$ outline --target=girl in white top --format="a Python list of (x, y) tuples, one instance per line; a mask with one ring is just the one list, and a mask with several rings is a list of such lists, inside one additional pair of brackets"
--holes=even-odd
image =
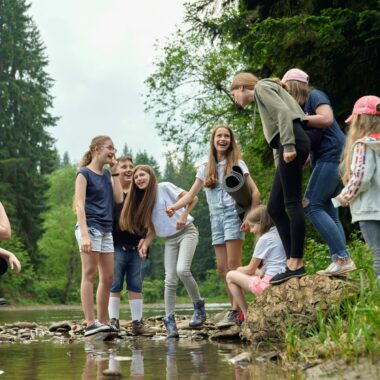
[[(233, 132), (229, 126), (223, 124), (215, 127), (211, 134), (208, 162), (200, 167), (196, 175), (196, 179), (188, 194), (183, 197), (177, 202), (171, 205), (166, 209), (169, 216), (177, 210), (190, 202), (198, 193), (203, 187), (205, 191), (210, 213), (212, 240), (215, 252), (218, 272), (225, 283), (227, 292), (226, 275), (229, 270), (236, 269), (241, 263), (241, 255), (244, 237), (243, 231), (247, 231), (247, 223), (242, 224), (238, 214), (235, 200), (223, 189), (221, 185), (223, 177), (231, 172), (234, 165), (239, 165), (242, 169), (252, 190), (252, 208), (259, 204), (260, 195), (256, 185), (250, 175), (247, 166), (240, 158), (240, 150), (236, 142)], [(232, 307), (226, 318), (230, 321), (234, 321), (238, 313), (237, 306), (229, 292), (228, 293)]]
[(166, 316), (163, 320), (167, 330), (168, 337), (178, 337), (178, 334), (174, 317), (176, 290), (179, 277), (183, 282), (193, 302), (195, 311), (189, 327), (197, 327), (202, 325), (206, 318), (204, 302), (200, 295), (197, 284), (191, 273), (191, 264), (198, 241), (198, 231), (193, 222), (193, 218), (189, 213), (198, 201), (197, 196), (184, 208), (178, 209), (170, 219), (166, 214), (166, 207), (184, 196), (186, 192), (182, 189), (169, 182), (165, 182), (158, 184), (153, 169), (147, 165), (137, 165), (133, 172), (133, 181), (120, 216), (120, 228), (141, 236), (148, 236), (139, 243), (139, 251), (142, 257), (146, 256), (148, 246), (155, 235), (166, 238), (164, 259), (165, 271), (165, 306)]
[(241, 309), (245, 319), (248, 307), (244, 294), (244, 290), (248, 290), (257, 295), (270, 285), (269, 280), (278, 273), (286, 269), (286, 254), (279, 235), (267, 211), (266, 206), (261, 205), (248, 213), (246, 220), (250, 227), (250, 231), (255, 234), (258, 239), (256, 243), (251, 261), (247, 266), (240, 267), (227, 273), (227, 282), (229, 289), (235, 300)]

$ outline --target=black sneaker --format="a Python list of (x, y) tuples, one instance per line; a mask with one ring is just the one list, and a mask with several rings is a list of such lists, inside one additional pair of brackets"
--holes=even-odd
[(285, 272), (279, 273), (277, 274), (270, 279), (270, 284), (279, 284), (288, 280), (295, 277), (302, 277), (306, 275), (306, 271), (305, 271), (304, 267), (302, 267), (296, 270), (290, 270), (287, 266)]
[(109, 327), (110, 327), (112, 331), (117, 332), (119, 332), (120, 328), (119, 320), (115, 318), (111, 318), (110, 322), (109, 323)]
[(87, 337), (95, 334), (101, 332), (111, 332), (111, 330), (110, 326), (103, 324), (98, 321), (95, 321), (95, 323), (87, 327), (85, 330), (84, 336)]

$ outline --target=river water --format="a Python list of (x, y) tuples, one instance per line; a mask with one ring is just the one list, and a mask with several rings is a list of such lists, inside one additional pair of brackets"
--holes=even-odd
[[(185, 379), (209, 379), (228, 380), (300, 378), (296, 373), (286, 373), (276, 364), (256, 360), (249, 366), (232, 365), (228, 360), (248, 349), (239, 342), (211, 342), (206, 340), (172, 339), (161, 338), (157, 339), (129, 337), (130, 339), (116, 340), (108, 343), (91, 340), (78, 340), (71, 343), (56, 343), (46, 340), (24, 343), (0, 343), (0, 380), (10, 379), (39, 380), (82, 379), (86, 380), (119, 378), (139, 380), (144, 379), (164, 379), (168, 380)], [(18, 308), (0, 307), (0, 324), (25, 321), (48, 325), (53, 322), (68, 320), (82, 320), (83, 316), (80, 307), (46, 307)], [(160, 305), (144, 306), (144, 316), (155, 315), (162, 315), (163, 311)], [(226, 305), (215, 305), (208, 308), (212, 314)], [(179, 313), (189, 314), (190, 308), (183, 304)], [(106, 374), (110, 373), (119, 373), (120, 377), (111, 377)], [(120, 319), (130, 319), (127, 311)], [(257, 351), (257, 358), (264, 353)]]

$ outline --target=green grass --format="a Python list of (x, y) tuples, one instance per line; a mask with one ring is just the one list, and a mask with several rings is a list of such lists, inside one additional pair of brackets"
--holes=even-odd
[[(286, 336), (285, 359), (291, 362), (295, 361), (310, 362), (318, 358), (330, 358), (334, 359), (341, 358), (348, 360), (356, 359), (362, 356), (377, 358), (380, 354), (380, 278), (376, 281), (374, 277), (372, 258), (372, 253), (358, 235), (354, 235), (349, 245), (350, 253), (358, 268), (351, 276), (357, 282), (359, 289), (358, 295), (353, 299), (343, 301), (335, 314), (327, 316), (323, 313), (318, 314), (317, 324), (310, 327), (306, 333), (302, 333), (289, 323)], [(324, 247), (313, 241), (307, 246), (315, 251), (312, 260), (307, 260), (308, 270), (312, 272), (325, 267)], [(310, 250), (306, 255), (311, 256)]]

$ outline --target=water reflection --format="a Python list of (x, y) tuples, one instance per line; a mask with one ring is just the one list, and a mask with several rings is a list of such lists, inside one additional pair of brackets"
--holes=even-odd
[[(178, 380), (179, 378), (194, 379), (204, 379), (208, 378), (206, 364), (202, 349), (202, 344), (198, 341), (170, 339), (153, 342), (144, 338), (138, 338), (127, 343), (127, 350), (123, 350), (121, 346), (124, 342), (107, 342), (92, 340), (86, 340), (85, 347), (86, 357), (81, 380), (91, 380), (96, 379), (101, 380), (113, 376), (118, 377), (127, 372), (125, 367), (129, 366), (129, 378), (133, 380), (140, 380), (144, 379), (144, 342), (148, 345), (148, 354), (150, 366), (150, 373), (155, 374), (154, 378), (160, 378), (168, 380)], [(156, 360), (152, 367), (152, 359), (150, 355), (155, 352)], [(162, 357), (159, 351), (164, 351), (165, 359), (165, 363), (162, 363)], [(147, 378), (152, 378), (152, 374), (148, 374)], [(156, 347), (152, 346), (152, 342), (156, 344)], [(178, 359), (180, 366), (176, 365)], [(165, 364), (165, 370), (161, 367)]]

